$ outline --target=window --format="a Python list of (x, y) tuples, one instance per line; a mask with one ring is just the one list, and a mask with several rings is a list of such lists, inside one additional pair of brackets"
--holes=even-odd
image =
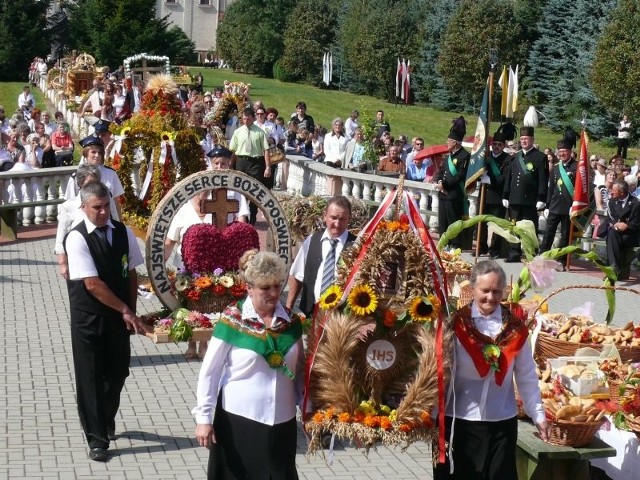
[(210, 4), (210, 0), (199, 0), (199, 5), (204, 6), (209, 6)]
[(170, 4), (176, 4), (177, 2), (177, 0), (165, 0), (165, 3)]

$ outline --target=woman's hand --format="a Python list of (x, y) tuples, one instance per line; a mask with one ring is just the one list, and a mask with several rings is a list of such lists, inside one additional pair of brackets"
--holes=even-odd
[(548, 434), (549, 426), (547, 422), (543, 420), (543, 422), (536, 424), (540, 437), (543, 441), (547, 441), (548, 439)]
[(195, 434), (196, 438), (200, 446), (207, 448), (216, 443), (216, 440), (212, 424), (196, 424)]

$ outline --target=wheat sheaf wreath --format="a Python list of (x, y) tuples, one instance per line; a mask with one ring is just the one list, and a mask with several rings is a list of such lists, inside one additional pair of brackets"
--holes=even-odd
[[(361, 239), (351, 248), (343, 253), (343, 264), (339, 265), (336, 289), (343, 289), (353, 268), (357, 268), (353, 285), (367, 285), (377, 301), (376, 311), (366, 315), (358, 315), (337, 305), (323, 313), (323, 317), (315, 320), (324, 324), (324, 329), (312, 330), (309, 336), (309, 345), (317, 346), (310, 371), (309, 386), (315, 412), (305, 426), (311, 437), (308, 453), (314, 453), (321, 449), (321, 432), (331, 432), (341, 438), (351, 440), (367, 449), (376, 444), (408, 446), (415, 441), (432, 441), (436, 433), (430, 413), (438, 401), (438, 375), (436, 357), (436, 332), (430, 322), (410, 321), (381, 326), (380, 315), (398, 315), (409, 308), (412, 299), (424, 297), (433, 293), (433, 280), (429, 263), (433, 261), (413, 232), (390, 228), (381, 228), (376, 231), (364, 257), (358, 260), (366, 239)], [(391, 366), (382, 370), (374, 368), (367, 359), (368, 347), (377, 340), (389, 342), (395, 348), (395, 360)], [(381, 273), (389, 263), (404, 266), (404, 273), (396, 292), (383, 296), (379, 285)], [(445, 327), (443, 345), (445, 385), (450, 363), (451, 329)]]

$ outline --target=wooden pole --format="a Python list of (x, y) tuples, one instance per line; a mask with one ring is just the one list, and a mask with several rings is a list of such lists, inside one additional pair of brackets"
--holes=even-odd
[[(494, 70), (495, 65), (491, 63), (489, 75), (489, 88), (488, 97), (487, 118), (485, 128), (485, 169), (490, 154), (491, 154), (489, 142), (490, 130), (490, 121), (492, 113), (493, 83)], [(477, 224), (476, 244), (475, 255), (475, 263), (477, 263), (479, 255), (480, 247), (481, 229), (486, 227), (481, 222)], [(480, 185), (480, 193), (478, 209), (478, 215), (482, 215), (484, 208), (484, 201), (486, 186), (486, 184), (482, 183)]]

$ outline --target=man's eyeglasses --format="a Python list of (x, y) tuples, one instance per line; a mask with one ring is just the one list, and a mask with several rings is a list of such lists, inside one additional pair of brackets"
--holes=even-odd
[(419, 146), (424, 146), (424, 143), (422, 143), (416, 142), (416, 144), (414, 145)]
[(256, 115), (265, 115), (265, 112), (256, 112)]

